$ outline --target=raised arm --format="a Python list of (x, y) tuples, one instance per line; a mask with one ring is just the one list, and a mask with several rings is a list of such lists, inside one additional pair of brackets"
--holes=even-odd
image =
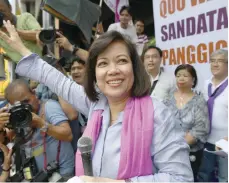
[(50, 90), (60, 96), (69, 103), (81, 113), (82, 113), (87, 116), (89, 112), (90, 102), (86, 95), (84, 91), (84, 88), (72, 80), (68, 78), (63, 74), (59, 71), (41, 59), (38, 55), (34, 54), (30, 54), (30, 55), (23, 58), (18, 64), (16, 68), (16, 73), (22, 76), (24, 76), (40, 82), (49, 87)]
[(37, 81), (44, 84), (49, 87), (52, 91), (74, 106), (78, 111), (88, 117), (90, 102), (85, 93), (84, 88), (68, 78), (56, 69), (44, 61), (37, 55), (32, 53), (25, 47), (17, 33), (13, 25), (9, 22), (5, 22), (4, 20), (4, 24), (9, 34), (9, 37), (4, 33), (0, 31), (0, 38), (4, 40), (16, 51), (20, 53), (23, 57), (21, 61), (17, 65), (16, 71), (19, 75), (24, 76)]

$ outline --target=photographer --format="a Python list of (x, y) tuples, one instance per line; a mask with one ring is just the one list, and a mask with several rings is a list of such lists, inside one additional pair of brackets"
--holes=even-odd
[(87, 61), (88, 57), (88, 51), (85, 50), (80, 48), (77, 46), (76, 45), (72, 45), (66, 37), (61, 34), (62, 33), (57, 32), (57, 35), (60, 37), (56, 39), (56, 43), (61, 47), (66, 50), (69, 51), (74, 55), (78, 57), (85, 62)]
[[(72, 135), (68, 120), (61, 108), (59, 104), (55, 101), (51, 100), (44, 102), (39, 101), (36, 97), (35, 93), (32, 91), (24, 80), (18, 79), (9, 84), (5, 91), (5, 97), (11, 105), (18, 101), (22, 104), (27, 104), (31, 105), (32, 109), (32, 120), (31, 125), (34, 130), (32, 135), (29, 139), (25, 139), (25, 143), (20, 147), (25, 150), (26, 158), (35, 157), (37, 167), (39, 172), (40, 171), (47, 168), (47, 164), (54, 161), (57, 161), (59, 166), (59, 171), (62, 177), (66, 179), (70, 178), (73, 174), (74, 166), (74, 155), (73, 150), (71, 145)], [(0, 123), (18, 123), (15, 121), (11, 121), (12, 112), (10, 115), (5, 109), (0, 111)]]

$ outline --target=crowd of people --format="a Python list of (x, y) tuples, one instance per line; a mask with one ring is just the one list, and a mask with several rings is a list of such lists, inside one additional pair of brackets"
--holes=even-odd
[[(6, 146), (15, 140), (18, 133), (5, 127), (11, 120), (11, 114), (8, 109), (18, 101), (22, 104), (30, 104), (32, 108), (32, 121), (26, 132), (28, 133), (19, 147), (21, 160), (34, 157), (38, 170), (47, 169), (47, 164), (56, 160), (59, 167), (58, 171), (65, 181), (74, 182), (79, 178), (85, 182), (193, 182), (228, 182), (228, 159), (205, 151), (205, 148), (212, 151), (219, 150), (215, 145), (217, 141), (228, 138), (228, 51), (224, 49), (216, 50), (211, 54), (209, 62), (212, 76), (206, 83), (202, 90), (197, 90), (198, 78), (194, 66), (186, 64), (177, 66), (173, 75), (161, 67), (162, 57), (162, 52), (161, 48), (147, 44), (148, 39), (144, 32), (144, 20), (137, 19), (134, 25), (128, 24), (132, 17), (131, 8), (123, 6), (120, 11), (120, 22), (110, 25), (107, 32), (100, 35), (92, 44), (88, 52), (71, 43), (65, 36), (59, 33), (56, 42), (60, 47), (71, 52), (73, 56), (69, 75), (59, 63), (50, 64), (43, 60), (41, 54), (25, 43), (25, 39), (36, 48), (41, 49), (38, 38), (40, 28), (34, 24), (30, 27), (31, 20), (27, 20), (27, 27), (22, 30), (18, 27), (19, 19), (11, 13), (10, 5), (5, 1), (0, 1), (0, 10), (10, 16), (5, 18), (4, 25), (0, 32), (0, 46), (9, 50), (8, 57), (17, 62), (16, 73), (27, 80), (17, 79), (11, 82), (5, 90), (5, 106), (0, 109), (0, 148), (3, 152), (2, 166), (0, 180), (5, 181), (9, 178), (14, 162), (11, 161), (12, 149)], [(77, 141), (82, 136), (91, 137), (93, 143), (92, 154), (92, 160), (93, 176), (85, 176), (80, 152), (77, 148)]]

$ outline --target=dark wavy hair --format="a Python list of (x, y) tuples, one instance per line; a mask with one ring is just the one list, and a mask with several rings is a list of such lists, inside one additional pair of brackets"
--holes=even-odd
[(195, 68), (191, 65), (187, 64), (184, 64), (180, 65), (176, 68), (174, 73), (176, 77), (177, 73), (181, 70), (187, 70), (187, 72), (189, 72), (194, 80), (194, 82), (192, 88), (195, 88), (198, 82), (198, 79), (197, 74)]
[(96, 78), (95, 68), (96, 66), (98, 56), (112, 43), (116, 41), (121, 41), (126, 46), (129, 53), (130, 58), (132, 62), (133, 71), (134, 75), (134, 82), (131, 91), (131, 96), (134, 97), (141, 97), (147, 95), (149, 92), (151, 83), (148, 75), (142, 63), (135, 47), (131, 42), (120, 33), (116, 31), (109, 31), (100, 36), (92, 45), (89, 51), (89, 56), (86, 65), (86, 72), (85, 81), (84, 85), (85, 91), (89, 99), (94, 102), (98, 100), (98, 96), (99, 94), (95, 88)]
[(130, 16), (132, 16), (133, 15), (132, 10), (130, 6), (122, 6), (119, 12), (120, 15), (125, 9), (127, 11)]

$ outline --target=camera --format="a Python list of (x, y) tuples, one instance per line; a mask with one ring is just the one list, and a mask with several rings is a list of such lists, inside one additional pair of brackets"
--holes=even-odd
[(32, 107), (31, 105), (18, 102), (15, 103), (15, 104), (10, 107), (9, 113), (11, 114), (9, 119), (9, 123), (6, 124), (6, 127), (15, 131), (16, 135), (17, 136), (25, 140), (28, 136), (33, 130), (31, 126), (32, 118)]
[(48, 29), (50, 30), (43, 30), (39, 33), (39, 37), (40, 41), (46, 44), (50, 44), (54, 42), (58, 36), (56, 33), (57, 30), (53, 29)]
[(24, 181), (31, 182), (63, 182), (63, 180), (59, 173), (58, 174), (59, 167), (57, 162), (55, 161), (53, 161), (47, 165), (47, 169), (45, 170), (38, 171), (36, 164), (35, 158), (33, 157), (26, 159), (20, 169), (14, 176), (10, 177), (10, 181), (13, 182), (26, 182)]
[(53, 161), (47, 165), (47, 169), (45, 170), (43, 170), (39, 172), (33, 177), (32, 182), (55, 182), (60, 181), (62, 177), (60, 175), (58, 172), (59, 168), (59, 166), (57, 162), (58, 161)]

